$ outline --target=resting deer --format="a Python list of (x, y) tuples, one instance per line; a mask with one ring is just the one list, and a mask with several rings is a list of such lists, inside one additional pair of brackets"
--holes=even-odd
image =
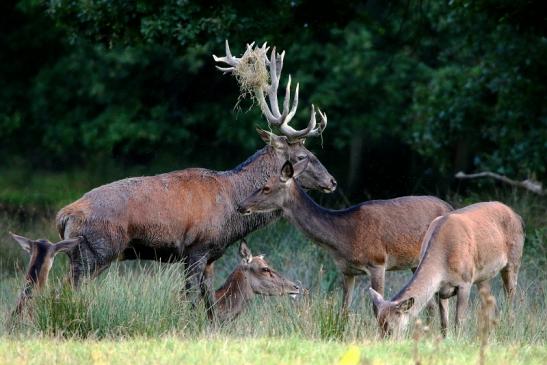
[(315, 242), (326, 249), (332, 256), (337, 267), (344, 274), (343, 287), (344, 291), (343, 310), (347, 310), (351, 302), (356, 275), (370, 274), (372, 287), (383, 294), (384, 286), (385, 270), (413, 269), (418, 265), (421, 241), (430, 223), (434, 218), (450, 211), (451, 207), (445, 202), (437, 198), (428, 196), (411, 196), (388, 200), (377, 200), (365, 202), (343, 210), (333, 210), (322, 208), (313, 201), (296, 182), (297, 178), (303, 174), (309, 163), (306, 159), (294, 164), (288, 161), (282, 166), (281, 175), (271, 177), (264, 186), (256, 191), (241, 203), (239, 211), (244, 214), (273, 212), (281, 209), (286, 218)]
[(215, 293), (215, 305), (218, 309), (218, 317), (222, 320), (232, 319), (242, 311), (255, 294), (271, 296), (277, 296), (286, 295), (295, 296), (304, 293), (304, 290), (296, 284), (282, 276), (267, 263), (263, 255), (254, 257), (243, 239), (239, 251), (242, 258), (241, 262), (229, 276), (225, 282)]
[[(279, 127), (282, 135), (278, 135), (262, 130), (257, 131), (267, 145), (234, 169), (221, 172), (198, 168), (191, 168), (159, 175), (123, 179), (91, 190), (76, 201), (61, 209), (56, 216), (57, 229), (62, 239), (81, 236), (82, 240), (77, 248), (69, 250), (72, 283), (77, 286), (82, 275), (96, 276), (115, 260), (148, 259), (185, 262), (189, 274), (186, 284), (186, 289), (199, 289), (202, 296), (211, 299), (210, 281), (207, 276), (212, 270), (211, 264), (221, 256), (229, 245), (248, 234), (278, 219), (280, 212), (274, 211), (245, 218), (236, 212), (236, 207), (250, 193), (265, 183), (270, 176), (276, 173), (287, 158), (294, 162), (304, 158), (311, 162), (298, 181), (305, 188), (328, 192), (334, 191), (337, 183), (321, 163), (304, 145), (305, 138), (320, 135), (327, 125), (327, 116), (319, 111), (320, 121), (316, 122), (314, 107), (308, 126), (302, 130), (296, 130), (289, 126), (298, 106), (298, 86), (290, 109), (290, 82), (287, 86), (282, 113), (277, 104), (277, 90), (282, 70), (284, 53), (278, 54), (274, 49), (268, 62), (271, 83), (266, 90), (257, 90), (263, 101), (260, 106), (270, 125)], [(222, 71), (229, 72), (239, 64), (241, 58), (233, 57), (226, 42), (226, 57), (214, 59), (230, 64)], [(263, 97), (266, 93), (270, 103), (269, 107)]]
[[(229, 276), (220, 289), (215, 292), (215, 305), (218, 310), (218, 319), (223, 320), (231, 319), (239, 315), (255, 294), (266, 295), (298, 295), (303, 292), (298, 285), (287, 279), (269, 266), (263, 256), (253, 256), (245, 241), (242, 240), (239, 251), (242, 258), (241, 262)], [(55, 256), (60, 252), (66, 252), (78, 245), (81, 238), (76, 238), (62, 241), (55, 244), (43, 239), (33, 240), (11, 233), (9, 234), (20, 244), (22, 248), (30, 254), (30, 261), (26, 276), (26, 282), (16, 307), (14, 314), (20, 314), (27, 301), (31, 299), (31, 288), (35, 286), (37, 291), (43, 289), (47, 282), (49, 272), (53, 264)]]
[[(417, 315), (428, 301), (436, 294), (445, 300), (457, 295), (456, 328), (465, 320), (471, 287), (474, 283), (483, 291), (490, 292), (490, 280), (500, 271), (506, 294), (510, 304), (515, 290), (524, 242), (523, 224), (520, 216), (507, 206), (498, 202), (485, 202), (471, 205), (436, 218), (430, 225), (423, 241), (420, 264), (411, 279), (400, 292), (389, 301), (384, 300), (382, 296), (373, 289), (369, 289), (373, 301), (379, 309), (377, 318), (382, 334), (386, 335), (395, 332), (399, 337), (405, 329), (410, 317)], [(441, 330), (446, 337), (448, 322), (448, 313), (445, 307), (440, 306)]]

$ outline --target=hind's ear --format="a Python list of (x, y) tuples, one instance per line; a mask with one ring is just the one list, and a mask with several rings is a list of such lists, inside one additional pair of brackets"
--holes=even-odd
[(240, 255), (242, 258), (244, 263), (250, 263), (252, 260), (252, 255), (251, 251), (247, 245), (246, 240), (242, 238), (239, 250)]
[(11, 232), (9, 232), (9, 233), (14, 240), (19, 243), (19, 244), (24, 250), (30, 254), (31, 253), (31, 249), (34, 242), (34, 241), (22, 236), (17, 235)]
[(395, 307), (397, 311), (398, 311), (401, 313), (405, 313), (409, 311), (413, 306), (415, 301), (413, 297), (411, 297), (409, 298), (397, 303), (396, 307)]
[(79, 236), (79, 237), (68, 239), (61, 241), (54, 245), (55, 253), (56, 254), (60, 252), (67, 252), (71, 250), (75, 247), (81, 242), (83, 241), (83, 237)]

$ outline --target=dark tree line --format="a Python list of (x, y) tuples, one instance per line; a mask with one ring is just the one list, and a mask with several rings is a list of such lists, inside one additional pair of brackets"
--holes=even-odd
[(242, 2), (220, 1), (104, 1), (62, 0), (48, 1), (3, 1), (0, 10), (0, 157), (4, 166), (21, 164), (29, 168), (66, 169), (112, 160), (125, 165), (141, 164), (194, 165), (227, 168), (242, 160), (261, 144), (254, 131), (254, 125), (265, 125), (257, 109), (244, 102), (240, 113), (233, 110), (239, 93), (235, 81), (214, 70), (211, 54), (223, 54), (223, 39), (229, 39), (234, 51), (241, 52), (246, 41), (268, 42), (287, 51), (285, 72), (301, 84), (301, 100), (296, 122), (306, 123), (311, 102), (328, 112), (329, 125), (323, 137), (323, 147), (315, 140), (313, 148), (346, 189), (358, 194), (407, 193), (449, 183), (455, 171), (489, 170), (521, 179), (531, 176), (547, 182), (547, 83), (547, 41), (542, 3), (538, 1), (483, 0), (477, 1), (345, 1), (331, 5), (308, 1)]

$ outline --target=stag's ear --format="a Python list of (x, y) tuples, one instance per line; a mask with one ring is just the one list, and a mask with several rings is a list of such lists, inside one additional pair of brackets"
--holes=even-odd
[(34, 241), (29, 239), (22, 236), (17, 235), (11, 232), (9, 232), (9, 233), (14, 240), (19, 243), (22, 248), (27, 252), (30, 254), (31, 253), (31, 249)]
[(296, 178), (302, 174), (308, 166), (309, 160), (310, 159), (306, 158), (294, 164), (293, 168), (294, 172), (293, 173), (293, 177)]
[(280, 180), (283, 182), (286, 182), (294, 176), (294, 170), (293, 166), (290, 161), (286, 161), (282, 167), (281, 172)]
[(239, 250), (240, 255), (245, 263), (250, 263), (252, 260), (252, 255), (251, 251), (247, 245), (247, 243), (245, 239), (242, 239), (241, 242)]
[(375, 305), (376, 308), (379, 308), (380, 306), (384, 301), (384, 300), (383, 296), (376, 291), (371, 287), (368, 290), (374, 305)]
[(54, 245), (54, 253), (55, 255), (60, 252), (67, 252), (76, 247), (79, 243), (83, 241), (83, 237), (79, 236), (79, 237), (68, 239), (61, 241)]
[(395, 307), (396, 310), (401, 313), (405, 313), (409, 311), (413, 306), (415, 301), (413, 297), (411, 297), (409, 298), (397, 303)]
[(276, 149), (281, 149), (286, 147), (287, 146), (287, 142), (286, 137), (282, 136), (278, 136), (271, 132), (258, 128), (256, 128), (256, 130), (259, 135), (264, 142), (269, 145), (275, 148)]

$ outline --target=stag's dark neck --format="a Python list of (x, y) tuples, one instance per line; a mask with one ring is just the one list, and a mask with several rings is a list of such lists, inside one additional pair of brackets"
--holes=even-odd
[(245, 161), (234, 168), (221, 174), (227, 177), (234, 189), (234, 197), (237, 202), (243, 201), (247, 197), (256, 190), (264, 185), (270, 176), (278, 173), (281, 167), (275, 151), (271, 146), (268, 145), (257, 151)]
[(248, 215), (246, 216), (237, 213), (237, 209), (240, 203), (255, 191), (263, 186), (271, 175), (278, 174), (281, 167), (274, 149), (269, 145), (259, 150), (245, 161), (231, 170), (220, 173), (220, 175), (227, 179), (229, 188), (231, 192), (233, 210), (230, 216), (227, 220), (227, 237), (236, 240), (278, 219), (281, 215), (281, 211), (259, 214)]
[(283, 212), (286, 218), (306, 235), (313, 240), (329, 247), (337, 251), (344, 251), (344, 243), (349, 241), (349, 235), (353, 234), (354, 230), (354, 223), (352, 218), (358, 207), (354, 207), (342, 210), (333, 210), (324, 208), (320, 206), (308, 195), (304, 191), (299, 185), (293, 182), (291, 187), (290, 198), (284, 205)]

